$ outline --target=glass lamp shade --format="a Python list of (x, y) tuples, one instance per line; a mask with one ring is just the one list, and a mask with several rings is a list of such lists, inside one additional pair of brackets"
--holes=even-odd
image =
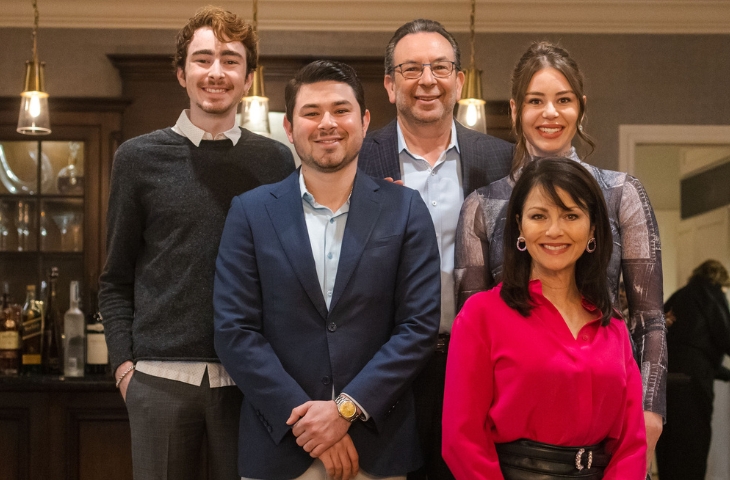
[(252, 132), (263, 135), (270, 135), (269, 114), (269, 98), (262, 96), (249, 96), (242, 99), (241, 116), (241, 126)]
[(51, 133), (48, 106), (48, 94), (44, 92), (32, 91), (21, 93), (21, 103), (17, 130), (19, 133), (31, 135), (42, 135)]
[(456, 118), (460, 123), (468, 128), (484, 133), (487, 131), (485, 106), (486, 102), (482, 100), (481, 71), (475, 68), (471, 68), (464, 71), (465, 77), (465, 81), (457, 110)]
[(49, 115), (48, 102), (48, 95), (44, 90), (43, 86), (44, 82), (44, 64), (36, 60), (26, 62), (25, 88), (21, 95), (21, 101), (17, 131), (22, 134), (35, 135), (51, 134)]
[(467, 128), (484, 133), (487, 131), (486, 121), (485, 100), (470, 98), (466, 99), (460, 100), (457, 109), (456, 120)]
[(267, 136), (271, 133), (268, 115), (269, 113), (269, 100), (265, 93), (263, 78), (264, 67), (260, 64), (254, 71), (252, 85), (249, 95), (242, 99), (241, 118), (241, 126), (255, 133)]

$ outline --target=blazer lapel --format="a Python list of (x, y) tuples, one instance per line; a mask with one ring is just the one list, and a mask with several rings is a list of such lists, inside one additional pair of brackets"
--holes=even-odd
[(380, 214), (381, 206), (377, 193), (379, 186), (369, 177), (358, 169), (350, 201), (350, 205), (337, 272), (333, 294), (329, 311), (333, 311), (353, 274), (361, 258), (365, 247)]
[(465, 199), (477, 186), (486, 185), (485, 180), (485, 172), (479, 171), (479, 162), (475, 161), (477, 154), (475, 147), (475, 143), (468, 137), (469, 131), (457, 122), (456, 124), (457, 136), (460, 152), (460, 160), (462, 172), (462, 183)]
[(272, 193), (276, 200), (266, 203), (267, 211), (285, 254), (303, 288), (322, 317), (327, 319), (327, 308), (319, 285), (317, 273), (304, 216), (301, 193), (299, 186), (299, 169), (281, 183), (281, 187)]

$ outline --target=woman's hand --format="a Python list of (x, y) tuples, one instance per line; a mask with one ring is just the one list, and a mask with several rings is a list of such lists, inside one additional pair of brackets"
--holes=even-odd
[(651, 468), (651, 463), (653, 459), (655, 447), (663, 429), (663, 420), (660, 415), (649, 411), (644, 411), (644, 417), (646, 430), (647, 450), (647, 469)]

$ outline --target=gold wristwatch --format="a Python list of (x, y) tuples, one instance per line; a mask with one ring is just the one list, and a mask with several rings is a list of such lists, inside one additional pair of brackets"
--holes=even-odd
[(352, 423), (360, 417), (356, 404), (347, 396), (341, 393), (335, 400), (337, 407), (339, 415), (346, 420)]

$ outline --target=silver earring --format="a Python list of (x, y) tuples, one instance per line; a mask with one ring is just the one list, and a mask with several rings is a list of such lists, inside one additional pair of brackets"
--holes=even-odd
[[(596, 249), (597, 245), (596, 240), (593, 236), (588, 242), (586, 247), (586, 251), (589, 253), (593, 253)], [(592, 243), (592, 247), (591, 245)]]
[(524, 237), (520, 236), (517, 240), (516, 246), (519, 251), (523, 252), (527, 249), (526, 240)]

